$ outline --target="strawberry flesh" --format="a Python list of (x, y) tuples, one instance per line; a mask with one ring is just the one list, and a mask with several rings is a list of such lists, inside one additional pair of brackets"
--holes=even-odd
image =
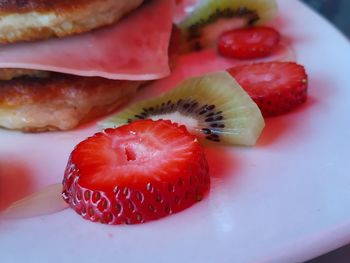
[(238, 66), (230, 69), (228, 71), (251, 97), (256, 103), (265, 117), (279, 115), (287, 112), (293, 109), (307, 100), (308, 77), (303, 66), (292, 62), (270, 62), (266, 63), (259, 63), (255, 64)]
[(93, 136), (78, 144), (71, 154), (67, 165), (63, 182), (63, 198), (73, 209), (85, 219), (110, 224), (135, 224), (157, 219), (182, 210), (202, 199), (209, 189), (210, 181), (208, 171), (208, 165), (203, 151), (196, 138), (188, 132), (184, 126), (179, 126), (168, 121), (141, 120), (115, 129), (108, 129)]
[(249, 59), (262, 58), (270, 55), (274, 50), (278, 44), (280, 40), (280, 36), (279, 32), (274, 29), (270, 27), (250, 27), (246, 28), (237, 29), (225, 32), (219, 37), (218, 42), (218, 50), (220, 54), (226, 57), (229, 57), (241, 59)]

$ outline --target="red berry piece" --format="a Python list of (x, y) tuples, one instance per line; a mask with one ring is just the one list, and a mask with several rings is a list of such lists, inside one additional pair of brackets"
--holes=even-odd
[(115, 129), (108, 129), (93, 136), (78, 144), (71, 154), (65, 173), (63, 184), (63, 197), (72, 208), (85, 219), (110, 224), (137, 224), (161, 218), (189, 207), (201, 199), (208, 191), (210, 184), (207, 162), (203, 151), (196, 138), (188, 132), (184, 126), (179, 126), (168, 121), (141, 120)]
[(181, 30), (175, 25), (173, 25), (172, 30), (171, 36), (169, 44), (168, 54), (170, 58), (174, 57), (180, 53), (182, 41)]
[(265, 57), (270, 55), (278, 44), (280, 40), (280, 36), (279, 32), (274, 29), (270, 27), (250, 27), (246, 28), (238, 29), (225, 32), (219, 37), (218, 44), (218, 50), (221, 55), (228, 57), (242, 59), (252, 59)]
[(293, 109), (307, 100), (307, 90), (308, 78), (303, 66), (292, 62), (270, 62), (268, 63), (259, 63), (255, 64), (238, 66), (230, 69), (228, 71), (251, 97), (256, 103), (265, 117), (277, 115), (285, 113)]

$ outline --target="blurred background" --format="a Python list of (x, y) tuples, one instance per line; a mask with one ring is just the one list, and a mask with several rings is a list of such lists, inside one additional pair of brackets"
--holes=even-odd
[[(340, 30), (350, 39), (350, 0), (301, 0), (322, 15), (333, 24)], [(349, 260), (348, 262), (350, 262), (350, 258)]]
[[(328, 20), (342, 32), (350, 40), (350, 0), (301, 0), (306, 4), (326, 18)], [(344, 247), (317, 258), (304, 263), (350, 263), (350, 245)]]

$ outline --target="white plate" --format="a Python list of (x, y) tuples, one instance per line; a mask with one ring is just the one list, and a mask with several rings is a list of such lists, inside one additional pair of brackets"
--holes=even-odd
[[(0, 246), (1, 262), (70, 262), (78, 258), (80, 262), (100, 262), (104, 260), (115, 262), (301, 262), (350, 242), (350, 174), (349, 170), (350, 144), (350, 46), (346, 39), (324, 20), (297, 1), (280, 0), (279, 30), (292, 39), (300, 63), (305, 65), (310, 76), (310, 98), (307, 104), (291, 114), (267, 120), (267, 126), (257, 147), (251, 148), (215, 149), (207, 150), (213, 178), (211, 192), (206, 199), (188, 210), (158, 221), (134, 226), (108, 226), (84, 221), (70, 209), (52, 215), (22, 220), (0, 222)], [(61, 180), (67, 158), (74, 144), (92, 133), (97, 127), (90, 127), (71, 132), (32, 135), (4, 131), (0, 131), (0, 209), (10, 202), (50, 184)]]

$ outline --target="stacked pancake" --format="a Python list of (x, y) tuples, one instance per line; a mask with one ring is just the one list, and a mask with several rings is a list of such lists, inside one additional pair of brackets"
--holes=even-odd
[[(171, 29), (171, 1), (157, 0), (142, 4), (142, 0), (1, 0), (0, 8), (0, 127), (31, 132), (72, 129), (82, 123), (115, 110), (132, 98), (144, 81), (160, 78), (168, 74), (167, 46), (169, 41)], [(168, 14), (167, 19), (159, 18), (159, 12)]]

